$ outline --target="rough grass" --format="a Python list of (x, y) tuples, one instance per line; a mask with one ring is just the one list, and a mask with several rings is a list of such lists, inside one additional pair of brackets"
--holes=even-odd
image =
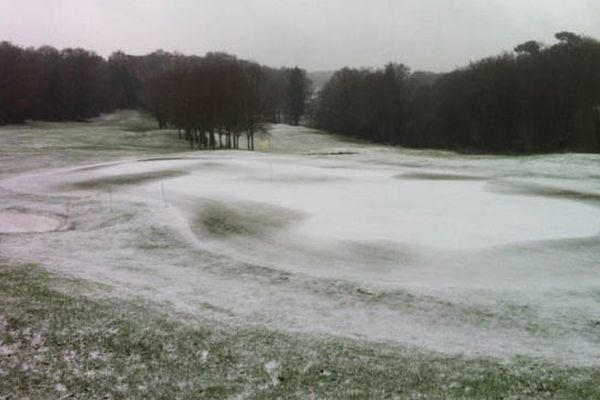
[(463, 181), (480, 180), (485, 179), (479, 176), (469, 175), (456, 174), (436, 173), (425, 173), (415, 172), (413, 173), (406, 173), (395, 175), (395, 179), (406, 180), (421, 180), (444, 181)]
[(189, 145), (183, 140), (179, 140), (175, 130), (156, 130), (156, 123), (147, 116), (134, 111), (120, 111), (107, 118), (94, 119), (91, 123), (62, 123), (32, 122), (22, 126), (6, 127), (0, 130), (0, 158), (3, 167), (0, 171), (0, 177), (10, 176), (15, 174), (62, 167), (118, 160), (129, 157), (166, 155), (189, 150)]
[(525, 195), (547, 197), (581, 202), (596, 206), (600, 206), (600, 194), (589, 192), (557, 188), (538, 184), (501, 181), (491, 182), (488, 185), (488, 189), (493, 192), (503, 194)]
[(33, 266), (10, 267), (0, 265), (0, 399), (50, 399), (65, 398), (88, 399), (219, 399), (223, 398), (298, 399), (381, 399), (596, 399), (600, 397), (600, 373), (599, 369), (565, 368), (523, 359), (502, 363), (487, 359), (464, 359), (363, 342), (305, 335), (287, 335), (256, 328), (235, 329), (208, 322), (182, 323), (155, 306), (139, 303), (93, 300), (73, 294), (67, 295), (55, 287), (69, 287), (69, 293), (83, 292), (87, 286), (81, 282), (61, 280)]
[(105, 189), (118, 186), (137, 185), (154, 181), (181, 176), (186, 174), (186, 172), (174, 170), (165, 170), (161, 171), (158, 171), (111, 176), (86, 180), (73, 183), (72, 186), (77, 189), (84, 189), (88, 190), (95, 189)]
[(240, 235), (256, 237), (275, 232), (288, 226), (300, 220), (305, 216), (302, 213), (297, 211), (262, 203), (244, 202), (239, 202), (229, 206), (224, 206), (215, 202), (206, 202), (201, 208), (193, 228), (198, 233), (204, 230), (215, 236), (223, 237)]

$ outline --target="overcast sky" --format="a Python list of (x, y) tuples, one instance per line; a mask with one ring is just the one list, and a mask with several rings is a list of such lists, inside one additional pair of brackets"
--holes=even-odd
[(197, 55), (213, 50), (225, 51), (272, 66), (298, 65), (309, 70), (337, 69), (342, 66), (379, 66), (389, 61), (403, 62), (415, 70), (445, 71), (482, 57), (497, 54), (531, 38), (552, 44), (554, 32), (568, 30), (600, 38), (600, 0), (0, 0), (0, 39), (26, 46), (52, 45), (59, 48), (80, 46), (94, 50), (105, 56), (118, 49), (133, 54), (144, 54), (159, 48)]

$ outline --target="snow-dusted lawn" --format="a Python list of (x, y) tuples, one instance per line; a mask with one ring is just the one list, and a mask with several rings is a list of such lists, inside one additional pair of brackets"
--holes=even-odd
[(520, 356), (563, 368), (600, 366), (600, 156), (575, 154), (523, 157), (463, 156), (448, 152), (395, 149), (352, 142), (303, 128), (276, 126), (271, 129), (270, 149), (258, 142), (259, 152), (230, 151), (188, 152), (173, 132), (154, 131), (149, 122), (135, 113), (122, 113), (87, 124), (45, 124), (0, 129), (0, 211), (18, 208), (46, 218), (54, 216), (70, 229), (47, 233), (9, 235), (0, 233), (0, 254), (8, 259), (36, 263), (57, 274), (106, 285), (112, 298), (148, 300), (169, 310), (235, 329), (265, 329), (285, 335), (324, 335), (329, 340), (356, 340), (454, 357), (510, 362)]
[(9, 265), (0, 261), (0, 399), (58, 399), (67, 398), (96, 399), (346, 399), (396, 398), (401, 399), (471, 399), (512, 398), (577, 400), (597, 398), (600, 370), (589, 368), (576, 368), (521, 359), (507, 364), (493, 359), (460, 357), (327, 336), (285, 334), (262, 328), (249, 327), (234, 329), (188, 315), (177, 315), (167, 306), (114, 299), (91, 300), (81, 297), (83, 291), (99, 291), (103, 289), (78, 281), (52, 276), (34, 267), (22, 265)]
[(56, 231), (63, 225), (60, 219), (39, 215), (21, 212), (17, 210), (9, 210), (0, 212), (0, 233), (10, 234), (15, 233), (36, 233)]

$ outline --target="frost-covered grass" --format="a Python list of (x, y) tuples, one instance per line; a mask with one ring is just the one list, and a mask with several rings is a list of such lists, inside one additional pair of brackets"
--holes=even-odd
[(167, 178), (172, 178), (178, 176), (184, 175), (184, 172), (167, 170), (167, 171), (150, 172), (144, 173), (129, 174), (110, 177), (106, 177), (81, 181), (73, 185), (76, 189), (100, 189), (109, 190), (113, 187), (118, 186), (141, 184), (156, 181), (163, 180)]
[(153, 121), (136, 112), (124, 111), (85, 123), (37, 123), (0, 129), (0, 215), (10, 214), (7, 223), (25, 226), (29, 216), (44, 216), (61, 222), (60, 230), (25, 234), (23, 229), (0, 234), (0, 374), (0, 398), (94, 398), (110, 392), (112, 398), (486, 398), (595, 398), (600, 360), (600, 207), (600, 155), (565, 154), (524, 157), (465, 156), (448, 152), (391, 148), (350, 141), (301, 127), (274, 125), (256, 147), (265, 151), (189, 151), (174, 131), (157, 131)]
[(161, 399), (165, 398), (214, 399), (226, 398), (347, 399), (381, 398), (402, 399), (597, 399), (600, 394), (600, 370), (592, 368), (567, 368), (523, 358), (502, 362), (481, 358), (467, 358), (430, 353), (402, 347), (312, 335), (290, 335), (257, 328), (232, 328), (217, 323), (187, 318), (187, 323), (179, 322), (182, 318), (152, 304), (92, 299), (80, 296), (84, 291), (99, 290), (79, 281), (66, 281), (32, 266), (3, 264), (0, 269), (0, 399), (44, 399), (67, 398), (94, 399)]
[(62, 221), (58, 219), (46, 216), (33, 214), (23, 213), (16, 209), (7, 209), (9, 210), (0, 211), (0, 233), (34, 233), (47, 232), (57, 230), (64, 225)]
[(165, 154), (187, 150), (186, 142), (177, 140), (177, 132), (170, 130), (157, 130), (155, 121), (142, 114), (132, 111), (122, 111), (115, 114), (108, 115), (83, 123), (67, 123), (33, 122), (26, 125), (4, 126), (0, 132), (0, 178), (14, 174), (67, 166), (80, 165), (85, 163), (109, 161), (134, 156)]
[(283, 229), (295, 222), (300, 221), (303, 217), (302, 213), (274, 206), (269, 206), (264, 204), (251, 202), (245, 203), (242, 202), (225, 206), (216, 202), (209, 202), (201, 207), (196, 221), (192, 222), (192, 229), (200, 233), (205, 230), (212, 234), (220, 237), (233, 235), (252, 236), (260, 236)]
[(600, 193), (595, 193), (582, 190), (576, 190), (560, 188), (532, 183), (512, 182), (500, 182), (495, 182), (490, 185), (490, 190), (508, 194), (537, 196), (549, 198), (557, 198), (587, 203), (597, 207), (600, 206)]

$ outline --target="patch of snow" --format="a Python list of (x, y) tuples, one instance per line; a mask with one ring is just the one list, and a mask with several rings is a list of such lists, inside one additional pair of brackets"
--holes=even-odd
[[(164, 159), (144, 157), (103, 158), (92, 153), (80, 158), (53, 160), (50, 152), (44, 156), (59, 169), (36, 172), (36, 165), (17, 165), (16, 171), (28, 171), (27, 175), (12, 174), (1, 168), (0, 197), (3, 206), (41, 210), (47, 215), (65, 213), (65, 197), (71, 198), (69, 217), (76, 229), (48, 235), (5, 235), (0, 240), (2, 256), (39, 263), (54, 271), (110, 285), (111, 295), (163, 301), (179, 311), (238, 325), (256, 325), (289, 332), (309, 332), (412, 345), (425, 349), (457, 354), (508, 357), (523, 354), (577, 364), (600, 363), (600, 344), (591, 339), (589, 321), (597, 320), (600, 252), (600, 156), (572, 154), (523, 157), (465, 156), (449, 152), (399, 149), (351, 142), (303, 128), (274, 125), (269, 152), (222, 151), (184, 153)], [(90, 190), (74, 189), (74, 184), (110, 182), (114, 177), (120, 183), (109, 190), (99, 185)], [(136, 180), (136, 174), (156, 173), (160, 180)], [(88, 136), (91, 124), (68, 133)], [(268, 363), (265, 367), (273, 377), (278, 365)], [(31, 140), (46, 140), (42, 128)], [(205, 362), (209, 352), (205, 350), (198, 355)], [(182, 174), (161, 174), (165, 171), (178, 171)]]
[(265, 371), (267, 372), (271, 379), (271, 386), (275, 386), (279, 385), (280, 371), (280, 365), (278, 362), (274, 361), (270, 361), (264, 365)]
[(209, 353), (207, 350), (203, 350), (201, 353), (200, 358), (202, 363), (205, 364), (207, 361)]
[(59, 219), (51, 217), (9, 210), (0, 212), (0, 233), (37, 233), (54, 231), (60, 228), (64, 223)]
[(57, 392), (62, 393), (66, 392), (67, 390), (66, 386), (64, 384), (60, 383), (59, 383), (54, 386), (54, 387)]
[(15, 350), (14, 346), (4, 345), (0, 342), (0, 357), (5, 356), (9, 356), (15, 353), (16, 350)]
[(44, 337), (41, 335), (37, 333), (35, 333), (31, 338), (31, 342), (30, 340), (31, 346), (32, 346), (37, 348), (43, 345), (45, 341)]

